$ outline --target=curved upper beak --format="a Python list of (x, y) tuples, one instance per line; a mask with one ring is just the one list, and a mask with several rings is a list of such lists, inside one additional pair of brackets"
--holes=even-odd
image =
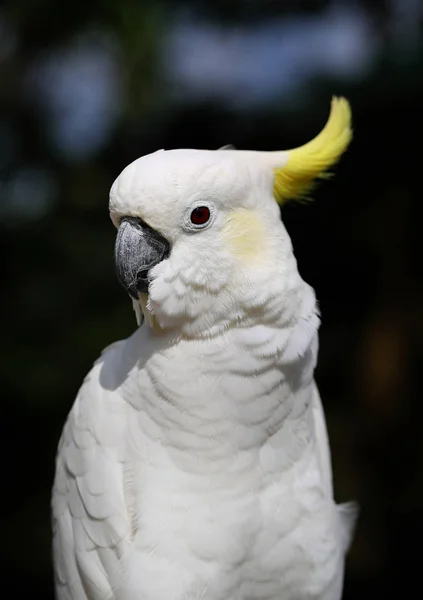
[(115, 263), (118, 280), (133, 299), (138, 300), (139, 292), (148, 292), (148, 271), (167, 257), (170, 251), (170, 245), (166, 239), (140, 219), (133, 217), (124, 217), (121, 221), (118, 231), (115, 246)]

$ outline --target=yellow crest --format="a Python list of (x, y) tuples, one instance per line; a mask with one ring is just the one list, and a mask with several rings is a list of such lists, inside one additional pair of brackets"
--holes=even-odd
[(352, 138), (351, 119), (351, 110), (348, 101), (341, 97), (332, 97), (330, 116), (324, 128), (313, 140), (298, 148), (286, 151), (280, 154), (288, 158), (284, 165), (274, 167), (274, 195), (277, 202), (281, 204), (291, 199), (298, 198), (304, 198), (313, 186), (316, 179), (324, 177), (328, 170), (337, 163), (341, 156), (347, 148)]

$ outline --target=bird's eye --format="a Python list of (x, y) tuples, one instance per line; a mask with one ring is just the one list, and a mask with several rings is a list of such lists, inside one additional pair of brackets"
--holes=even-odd
[(191, 211), (190, 218), (191, 222), (195, 225), (205, 225), (209, 221), (211, 216), (210, 209), (206, 206), (198, 206)]

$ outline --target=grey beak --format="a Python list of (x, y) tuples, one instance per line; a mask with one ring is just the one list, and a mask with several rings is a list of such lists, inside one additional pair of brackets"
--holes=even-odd
[(115, 261), (118, 280), (132, 298), (137, 300), (140, 292), (148, 292), (148, 276), (149, 270), (167, 257), (170, 251), (170, 246), (166, 239), (140, 219), (132, 217), (124, 217), (121, 221), (115, 245)]

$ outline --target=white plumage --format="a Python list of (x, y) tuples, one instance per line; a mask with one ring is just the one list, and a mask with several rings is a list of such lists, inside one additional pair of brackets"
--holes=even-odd
[[(142, 158), (125, 169), (112, 188), (110, 202), (111, 217), (118, 228), (122, 217), (138, 218), (169, 242), (170, 254), (150, 269), (148, 292), (134, 302), (136, 311), (148, 321), (129, 338), (106, 348), (82, 385), (65, 426), (59, 447), (53, 497), (54, 556), (57, 600), (340, 600), (342, 589), (344, 557), (350, 541), (354, 510), (334, 504), (329, 449), (324, 416), (313, 374), (318, 352), (318, 317), (314, 292), (299, 276), (290, 241), (273, 196), (275, 154), (267, 164), (266, 153), (228, 151), (164, 150)], [(194, 207), (208, 207), (211, 219), (201, 228), (189, 220)], [(289, 153), (279, 154), (280, 169), (289, 163)]]

